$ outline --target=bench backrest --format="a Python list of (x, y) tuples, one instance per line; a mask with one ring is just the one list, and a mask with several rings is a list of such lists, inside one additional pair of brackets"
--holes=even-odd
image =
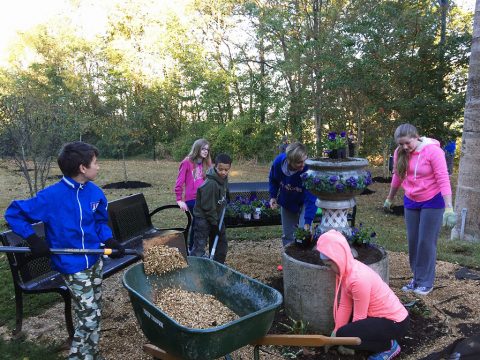
[[(15, 283), (26, 283), (32, 280), (37, 281), (50, 276), (55, 273), (51, 268), (49, 256), (36, 258), (29, 253), (6, 253)], [(28, 247), (28, 243), (12, 231), (6, 231), (1, 234), (1, 240), (3, 245), (5, 246)], [(39, 237), (44, 237), (44, 227), (43, 223), (38, 223), (33, 225), (34, 230)]]
[(149, 215), (149, 210), (144, 195), (140, 193), (109, 202), (108, 208), (109, 218), (109, 224), (117, 241), (122, 243), (128, 241), (129, 243), (132, 239), (139, 238), (147, 232), (153, 229), (152, 221)]
[(269, 186), (269, 182), (234, 182), (228, 184), (229, 194), (229, 201), (235, 201), (238, 196), (249, 199), (254, 196), (259, 200), (263, 200), (270, 201)]

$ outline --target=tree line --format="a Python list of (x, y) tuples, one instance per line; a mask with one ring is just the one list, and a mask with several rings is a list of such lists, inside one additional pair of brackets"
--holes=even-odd
[(328, 131), (352, 131), (355, 135), (359, 155), (387, 155), (392, 149), (392, 132), (402, 122), (414, 123), (424, 134), (445, 140), (459, 134), (463, 113), (470, 44), (472, 39), (472, 14), (464, 12), (453, 1), (313, 0), (192, 0), (184, 16), (160, 14), (149, 0), (120, 0), (109, 16), (106, 31), (93, 39), (82, 37), (67, 16), (51, 20), (20, 35), (10, 54), (10, 64), (0, 69), (0, 142), (2, 155), (14, 158), (28, 177), (27, 162), (39, 170), (32, 181), (31, 192), (43, 186), (48, 173), (49, 163), (63, 142), (81, 139), (96, 144), (105, 156), (124, 158), (131, 155), (146, 154), (153, 158), (164, 157), (183, 158), (194, 140), (203, 136), (210, 141), (213, 152), (229, 152), (237, 158), (271, 160), (281, 136), (287, 135), (308, 145), (312, 155), (322, 155), (322, 141)]

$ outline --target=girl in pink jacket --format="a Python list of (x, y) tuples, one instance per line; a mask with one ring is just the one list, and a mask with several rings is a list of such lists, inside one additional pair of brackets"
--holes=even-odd
[(317, 249), (323, 262), (336, 273), (336, 285), (333, 309), (335, 325), (332, 336), (347, 337), (360, 337), (361, 345), (349, 347), (353, 349), (372, 351), (374, 354), (367, 359), (372, 360), (384, 360), (391, 359), (400, 353), (400, 347), (396, 341), (406, 334), (409, 324), (409, 314), (398, 298), (380, 276), (368, 266), (353, 258), (349, 244), (341, 233), (335, 230), (330, 230), (320, 236), (317, 243)]
[(396, 130), (394, 136), (398, 146), (394, 154), (394, 171), (389, 194), (384, 204), (385, 209), (390, 210), (394, 198), (401, 185), (405, 192), (404, 200), (405, 218), (409, 251), (409, 263), (414, 277), (401, 289), (406, 292), (414, 292), (419, 295), (426, 295), (432, 291), (435, 277), (435, 270), (437, 243), (441, 225), (454, 226), (457, 219), (452, 207), (452, 192), (444, 153), (437, 140), (419, 136), (416, 128), (410, 124), (402, 124)]
[[(176, 197), (176, 201), (179, 207), (185, 211), (189, 211), (193, 214), (197, 190), (205, 181), (207, 171), (211, 166), (210, 147), (208, 141), (204, 139), (198, 139), (193, 144), (189, 154), (187, 156), (180, 164), (177, 178), (174, 190)], [(194, 234), (193, 229), (194, 227), (195, 217), (191, 226), (188, 249), (190, 251), (193, 245), (193, 238)]]

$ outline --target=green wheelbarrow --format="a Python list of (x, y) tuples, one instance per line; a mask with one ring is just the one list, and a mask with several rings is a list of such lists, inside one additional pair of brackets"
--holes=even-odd
[[(276, 290), (260, 282), (217, 262), (202, 257), (188, 257), (189, 267), (161, 275), (146, 276), (141, 262), (126, 270), (122, 281), (128, 291), (135, 314), (141, 329), (150, 343), (144, 346), (144, 351), (158, 359), (208, 360), (222, 357), (229, 358), (228, 354), (249, 344), (255, 345), (255, 360), (259, 357), (257, 348), (261, 345), (322, 346), (326, 344), (360, 344), (359, 338), (331, 338), (320, 335), (266, 335), (272, 324), (276, 310), (282, 303), (282, 295)], [(239, 318), (224, 325), (207, 329), (196, 329), (184, 327), (171, 318), (153, 303), (153, 293), (167, 287), (173, 287), (193, 292), (211, 294), (237, 314)]]
[[(167, 353), (179, 358), (187, 360), (202, 359), (216, 359), (226, 355), (250, 343), (254, 340), (263, 337), (269, 330), (274, 319), (275, 311), (282, 303), (282, 295), (276, 290), (219, 263), (205, 258), (195, 257), (188, 257), (189, 267), (158, 276), (146, 276), (141, 263), (133, 266), (124, 273), (123, 284), (127, 288), (136, 317), (143, 332), (150, 342)], [(211, 294), (237, 314), (240, 318), (224, 325), (207, 329), (195, 329), (184, 327), (175, 321), (153, 304), (152, 297), (155, 288), (160, 289), (167, 287), (174, 287), (193, 292)]]

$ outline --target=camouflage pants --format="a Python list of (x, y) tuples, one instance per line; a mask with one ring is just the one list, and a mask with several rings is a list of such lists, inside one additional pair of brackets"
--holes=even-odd
[(73, 360), (98, 360), (102, 359), (99, 354), (99, 346), (101, 310), (102, 291), (101, 293), (103, 262), (101, 258), (90, 268), (73, 274), (63, 274), (63, 277), (70, 291), (77, 321), (68, 359)]

